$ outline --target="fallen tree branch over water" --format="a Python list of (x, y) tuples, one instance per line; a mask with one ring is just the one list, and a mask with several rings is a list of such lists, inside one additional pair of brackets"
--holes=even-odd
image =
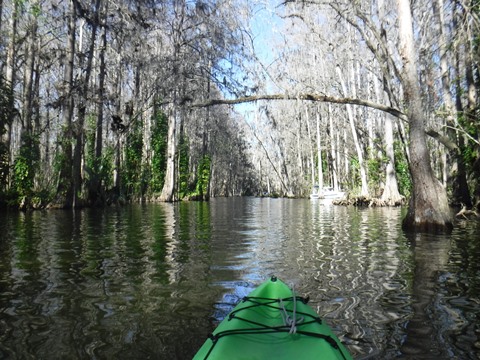
[(284, 100), (299, 100), (319, 102), (324, 102), (338, 104), (347, 104), (363, 106), (386, 112), (406, 122), (407, 118), (406, 114), (396, 108), (376, 103), (366, 100), (345, 97), (341, 98), (334, 97), (321, 94), (312, 94), (308, 93), (306, 94), (299, 94), (295, 95), (285, 94), (256, 95), (241, 97), (233, 99), (211, 99), (204, 102), (191, 104), (190, 107), (207, 107), (217, 105), (232, 105), (251, 102), (259, 101), (263, 100), (267, 101)]

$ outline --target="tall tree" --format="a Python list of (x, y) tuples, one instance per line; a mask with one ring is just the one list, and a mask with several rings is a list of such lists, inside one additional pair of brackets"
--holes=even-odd
[(34, 70), (37, 54), (37, 30), (38, 26), (37, 22), (37, 18), (39, 14), (39, 5), (38, 0), (31, 1), (30, 7), (27, 11), (28, 16), (27, 31), (27, 40), (25, 53), (26, 57), (23, 85), (24, 85), (23, 94), (23, 100), (22, 129), (29, 137), (32, 133), (32, 121), (33, 99)]
[[(164, 90), (169, 102), (165, 112), (168, 116), (167, 155), (166, 172), (164, 185), (160, 199), (164, 201), (178, 200), (175, 192), (178, 173), (177, 148), (182, 131), (186, 125), (186, 102), (202, 97), (205, 87), (202, 82), (209, 81), (201, 74), (206, 74), (214, 84), (226, 92), (230, 91), (234, 93), (244, 92), (245, 88), (241, 82), (236, 80), (233, 71), (233, 66), (237, 57), (241, 59), (243, 48), (237, 44), (244, 42), (240, 21), (241, 13), (235, 13), (238, 3), (231, 1), (206, 1), (191, 3), (184, 0), (173, 1), (169, 19), (167, 21), (168, 47), (170, 51), (168, 55), (166, 64), (170, 71), (168, 82), (169, 88)], [(246, 4), (241, 4), (242, 9)], [(239, 52), (238, 56), (235, 51)]]
[(421, 93), (419, 84), (413, 27), (412, 13), (409, 0), (396, 0), (398, 14), (400, 49), (403, 65), (402, 82), (407, 109), (407, 115), (409, 122), (409, 129), (410, 171), (413, 183), (413, 189), (407, 214), (403, 222), (403, 228), (410, 230), (439, 231), (450, 231), (454, 225), (451, 211), (449, 207), (446, 190), (435, 177), (430, 164), (430, 154), (427, 146), (425, 130), (425, 123)]
[[(75, 122), (74, 133), (75, 141), (73, 155), (73, 163), (72, 167), (74, 206), (82, 205), (80, 197), (82, 188), (82, 172), (83, 152), (85, 144), (85, 120), (87, 113), (87, 109), (90, 104), (92, 96), (90, 79), (93, 69), (93, 61), (96, 44), (97, 32), (100, 20), (100, 10), (101, 0), (96, 0), (94, 4), (92, 17), (91, 17), (77, 0), (76, 6), (79, 11), (84, 17), (91, 29), (90, 34), (90, 42), (87, 47), (86, 56), (86, 62), (81, 61), (79, 65), (83, 70), (82, 86), (80, 94), (81, 99), (78, 105), (78, 110), (77, 121)], [(89, 191), (89, 194), (97, 193), (98, 191)], [(83, 49), (83, 44), (79, 43), (79, 48)]]
[[(466, 94), (466, 100), (464, 124), (463, 130), (466, 130), (469, 136), (468, 142), (473, 149), (467, 149), (472, 153), (471, 176), (470, 182), (472, 183), (475, 205), (480, 211), (480, 122), (478, 121), (480, 109), (479, 99), (480, 85), (480, 26), (478, 19), (480, 15), (480, 11), (478, 1), (471, 1), (469, 6), (461, 5), (455, 0), (454, 3), (462, 10), (454, 24), (462, 23), (466, 25), (464, 31), (462, 44), (458, 44), (457, 57), (457, 63), (460, 63), (460, 59), (464, 59), (464, 68), (466, 84), (464, 91)], [(457, 76), (457, 109), (462, 110), (462, 104), (459, 92), (462, 88), (460, 82), (461, 76)], [(461, 150), (464, 144), (464, 139), (459, 136), (459, 144)], [(457, 73), (461, 74), (459, 67), (457, 65)]]
[(461, 109), (456, 109), (454, 101), (451, 92), (452, 86), (451, 82), (449, 54), (451, 47), (448, 40), (449, 24), (447, 24), (445, 16), (444, 4), (444, 0), (437, 0), (433, 5), (434, 13), (438, 23), (439, 34), (440, 68), (442, 86), (441, 91), (443, 98), (447, 136), (452, 140), (447, 147), (451, 157), (449, 160), (450, 173), (448, 177), (448, 183), (452, 188), (452, 198), (451, 202), (456, 205), (463, 204), (470, 208), (472, 204), (467, 183), (467, 177), (465, 165), (463, 158), (463, 153), (465, 150), (463, 143), (463, 135), (456, 130), (455, 131), (458, 114), (457, 110), (461, 112)]
[[(360, 143), (357, 132), (357, 128), (355, 124), (354, 111), (351, 105), (347, 103), (346, 107), (347, 109), (347, 113), (353, 140), (355, 147), (359, 165), (361, 184), (361, 196), (369, 197), (367, 176), (364, 159), (363, 150)], [(345, 82), (344, 77), (339, 65), (337, 65), (336, 69), (345, 98), (347, 95), (347, 87)]]
[[(5, 90), (7, 94), (7, 111), (5, 113), (9, 114), (8, 120), (6, 124), (7, 128), (6, 135), (5, 146), (8, 153), (8, 163), (9, 165), (13, 163), (13, 153), (11, 150), (12, 134), (12, 130), (15, 113), (14, 109), (15, 105), (14, 100), (14, 92), (15, 84), (17, 80), (15, 74), (17, 51), (17, 39), (18, 35), (17, 30), (18, 26), (19, 10), (20, 5), (18, 1), (14, 1), (11, 15), (9, 19), (9, 24), (10, 40), (7, 47), (5, 74)], [(8, 177), (10, 183), (10, 178)]]
[(75, 86), (74, 81), (74, 70), (76, 50), (75, 51), (76, 39), (76, 11), (75, 0), (69, 0), (68, 4), (66, 17), (67, 21), (67, 41), (64, 59), (63, 89), (61, 109), (62, 119), (64, 132), (60, 140), (63, 153), (61, 157), (61, 161), (59, 177), (56, 198), (56, 206), (69, 207), (75, 206), (74, 196), (73, 171), (73, 152), (71, 140), (73, 136), (72, 122), (74, 113), (74, 90)]

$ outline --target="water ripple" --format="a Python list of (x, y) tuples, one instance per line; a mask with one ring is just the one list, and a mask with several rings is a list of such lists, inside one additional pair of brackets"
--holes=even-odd
[(402, 209), (361, 209), (320, 205), (306, 200), (230, 198), (214, 199), (208, 203), (193, 203), (142, 205), (119, 208), (8, 214), (0, 224), (0, 233), (7, 235), (0, 240), (0, 358), (53, 358), (90, 359), (111, 358), (189, 359), (216, 324), (223, 319), (238, 301), (273, 273), (292, 286), (298, 294), (310, 295), (310, 303), (346, 344), (354, 357), (360, 359), (427, 358), (433, 354), (438, 358), (476, 359), (480, 357), (480, 224), (460, 223), (451, 236), (421, 236), (406, 238), (401, 229)]

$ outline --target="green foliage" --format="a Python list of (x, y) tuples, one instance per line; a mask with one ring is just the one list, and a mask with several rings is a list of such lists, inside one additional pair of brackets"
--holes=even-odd
[(6, 186), (8, 174), (9, 174), (8, 157), (8, 149), (5, 143), (4, 142), (0, 142), (0, 184), (2, 184), (0, 188), (0, 193), (1, 193), (6, 190), (3, 186)]
[(462, 112), (464, 113), (458, 113), (458, 122), (466, 133), (473, 137), (477, 137), (478, 127), (477, 119), (473, 116), (468, 116), (468, 113)]
[(384, 181), (385, 175), (385, 171), (383, 170), (386, 159), (382, 158), (375, 157), (367, 160), (367, 165), (368, 183), (369, 187), (376, 195), (379, 191), (381, 182)]
[(95, 152), (96, 140), (96, 116), (93, 114), (87, 117), (86, 124), (87, 124), (85, 133), (86, 141), (85, 163), (86, 177), (86, 182), (87, 188), (91, 191), (103, 191), (112, 187), (113, 179), (114, 148), (110, 146), (104, 149), (101, 158), (96, 158)]
[(211, 159), (209, 155), (205, 155), (201, 160), (198, 166), (197, 174), (196, 195), (203, 196), (208, 194), (208, 189), (210, 178), (210, 171)]
[(97, 159), (95, 159), (95, 152), (96, 130), (96, 117), (92, 114), (87, 116), (86, 120), (85, 139), (86, 148), (85, 159), (85, 166), (90, 169), (95, 169), (99, 166)]
[(468, 142), (467, 144), (468, 144), (463, 150), (462, 154), (464, 161), (464, 162), (467, 166), (471, 167), (476, 160), (478, 155), (477, 150), (472, 142)]
[[(67, 161), (67, 157), (64, 151), (58, 150), (60, 151), (56, 151), (53, 161), (53, 168), (55, 173), (57, 174), (61, 173), (64, 168), (66, 165)], [(65, 149), (66, 143), (65, 139), (62, 139), (59, 141), (60, 143), (59, 149)]]
[(53, 166), (54, 172), (58, 178), (58, 182), (56, 192), (57, 199), (65, 198), (59, 202), (61, 202), (66, 199), (71, 188), (72, 166), (72, 150), (74, 139), (68, 126), (65, 124), (62, 128), (61, 134), (58, 138), (57, 143), (57, 150), (54, 155)]
[(347, 179), (347, 187), (354, 193), (359, 192), (359, 189), (361, 186), (360, 165), (357, 157), (352, 157), (350, 160), (350, 175)]
[(412, 183), (410, 175), (408, 162), (405, 155), (401, 142), (395, 140), (394, 144), (395, 168), (399, 190), (400, 194), (401, 194), (408, 198), (410, 195), (412, 187)]
[(15, 112), (15, 108), (12, 108), (13, 100), (13, 94), (10, 88), (3, 77), (0, 75), (0, 110), (1, 108), (0, 115), (0, 135), (3, 135), (6, 131), (6, 125), (10, 123)]
[(15, 205), (22, 203), (29, 207), (34, 193), (34, 180), (36, 171), (38, 167), (38, 163), (40, 159), (39, 144), (38, 137), (26, 134), (22, 134), (22, 144), (20, 148), (19, 154), (15, 160), (13, 166), (12, 190), (14, 194)]
[(179, 184), (178, 188), (179, 198), (183, 198), (187, 197), (196, 199), (201, 198), (208, 194), (208, 190), (210, 178), (210, 168), (211, 160), (208, 155), (203, 156), (198, 163), (195, 176), (189, 171), (192, 167), (190, 163), (191, 160), (189, 144), (188, 138), (183, 134), (180, 139), (178, 148), (179, 154), (178, 163), (179, 161)]
[[(472, 167), (478, 157), (479, 151), (478, 145), (469, 139), (468, 138), (463, 149), (462, 148), (462, 152), (463, 160), (469, 172), (473, 171)], [(458, 117), (459, 123), (466, 132), (473, 138), (478, 138), (478, 124), (476, 116), (468, 116), (464, 113), (460, 113)]]
[(192, 189), (189, 186), (190, 173), (189, 172), (189, 144), (188, 139), (185, 135), (181, 135), (178, 148), (179, 154), (179, 197), (183, 198), (189, 194)]
[(167, 117), (162, 111), (157, 111), (154, 117), (154, 124), (152, 128), (151, 143), (153, 153), (152, 158), (152, 166), (150, 180), (150, 190), (155, 193), (162, 190), (164, 183), (167, 159), (167, 144), (168, 124)]
[(100, 159), (96, 159), (92, 162), (92, 166), (85, 164), (85, 171), (86, 175), (85, 180), (85, 184), (89, 192), (89, 200), (93, 201), (98, 199), (98, 196), (104, 193), (106, 189), (111, 189), (113, 184), (114, 154), (114, 148), (110, 146), (104, 150)]
[(125, 161), (122, 174), (123, 181), (121, 182), (124, 184), (127, 197), (134, 195), (141, 195), (143, 187), (142, 164), (143, 141), (142, 128), (140, 124), (133, 126), (127, 136), (125, 150)]
[(40, 4), (36, 3), (38, 4), (31, 4), (30, 11), (30, 12), (34, 17), (38, 18), (42, 13), (42, 9), (40, 5)]
[(113, 185), (114, 161), (114, 156), (115, 150), (113, 146), (109, 146), (104, 149), (100, 163), (99, 173), (103, 184), (106, 189), (110, 189)]
[[(371, 192), (376, 196), (380, 196), (381, 192), (381, 185), (385, 180), (385, 168), (388, 163), (388, 159), (386, 156), (384, 151), (380, 151), (376, 152), (372, 149), (369, 148), (369, 154), (374, 154), (369, 158), (366, 163), (368, 179), (368, 185)], [(375, 139), (376, 144), (377, 142), (376, 148), (381, 148), (380, 139)]]
[[(3, 136), (7, 130), (7, 125), (11, 123), (15, 110), (12, 106), (13, 102), (13, 94), (10, 88), (3, 77), (4, 76), (0, 76), (0, 140), (3, 140)], [(6, 190), (5, 186), (7, 182), (6, 180), (8, 176), (9, 172), (9, 167), (8, 154), (9, 150), (6, 144), (2, 141), (0, 144), (0, 184), (2, 184), (2, 188), (0, 188), (0, 192), (4, 192)]]

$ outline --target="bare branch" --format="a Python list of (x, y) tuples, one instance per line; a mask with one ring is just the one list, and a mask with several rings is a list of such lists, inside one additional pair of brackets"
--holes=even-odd
[(271, 95), (257, 95), (235, 98), (237, 99), (211, 99), (205, 102), (191, 104), (190, 107), (207, 107), (217, 105), (233, 105), (243, 103), (253, 102), (262, 100), (266, 101), (283, 100), (300, 100), (318, 102), (322, 102), (338, 104), (347, 104), (363, 106), (388, 113), (404, 121), (407, 121), (407, 116), (402, 111), (392, 107), (376, 103), (366, 100), (344, 97), (346, 98), (340, 98), (319, 94), (300, 94), (296, 95), (282, 94), (273, 94)]
[(458, 151), (458, 146), (447, 137), (443, 135), (432, 129), (428, 129), (425, 133), (433, 138), (437, 140), (447, 148), (448, 150), (453, 151)]

